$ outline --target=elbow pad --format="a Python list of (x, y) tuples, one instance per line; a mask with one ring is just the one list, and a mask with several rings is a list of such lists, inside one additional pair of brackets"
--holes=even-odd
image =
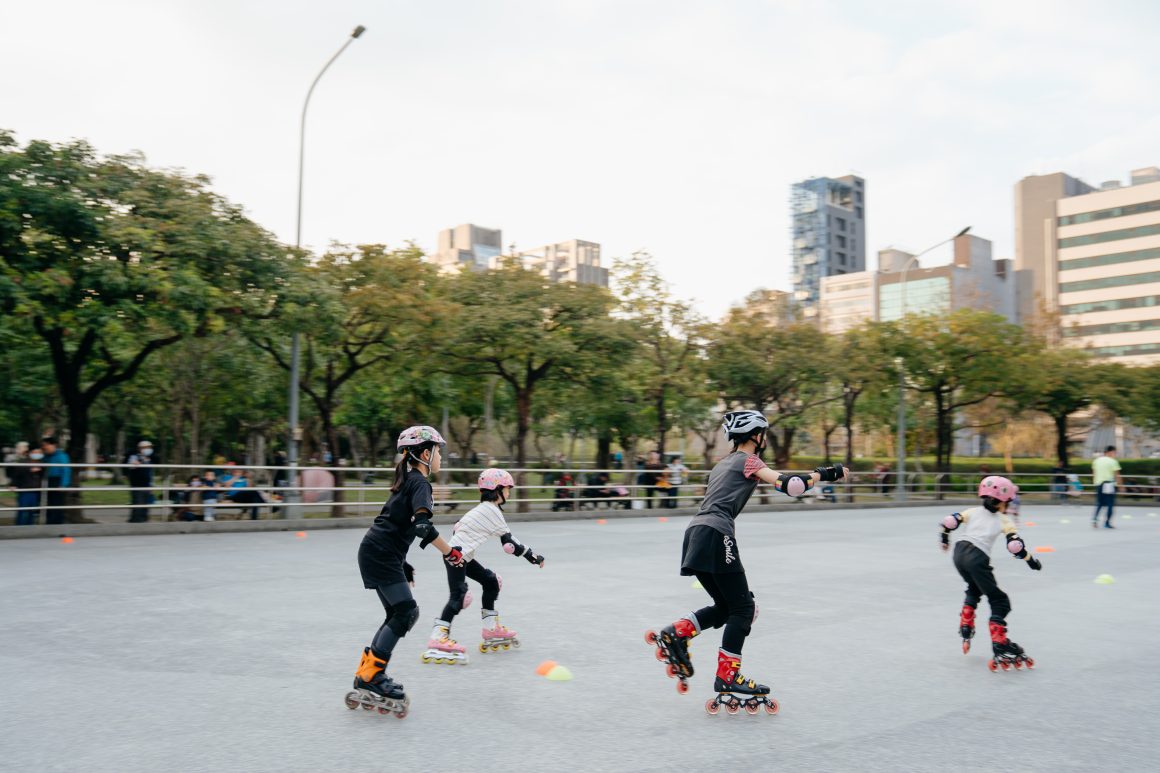
[(800, 475), (794, 474), (782, 473), (778, 480), (782, 492), (791, 497), (797, 497), (801, 496), (810, 488), (811, 480), (804, 478)]
[(945, 517), (942, 522), (943, 527), (948, 531), (952, 531), (958, 528), (962, 521), (962, 516), (957, 512)]
[(416, 522), (415, 527), (415, 534), (420, 540), (420, 548), (423, 549), (435, 539), (439, 537), (439, 534), (430, 520), (421, 520)]
[(1008, 551), (1016, 558), (1023, 559), (1027, 557), (1028, 553), (1022, 540), (1016, 533), (1013, 532), (1006, 535)]
[(515, 556), (521, 556), (526, 552), (527, 548), (516, 540), (514, 538), (510, 532), (502, 535), (500, 538), (504, 551)]

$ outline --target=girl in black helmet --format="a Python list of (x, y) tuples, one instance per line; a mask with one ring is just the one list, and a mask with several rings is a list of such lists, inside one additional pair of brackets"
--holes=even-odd
[(714, 715), (723, 704), (731, 714), (743, 707), (752, 714), (763, 704), (769, 713), (776, 713), (779, 704), (768, 696), (770, 689), (740, 674), (741, 650), (758, 612), (741, 561), (733, 523), (759, 483), (766, 483), (795, 498), (817, 483), (841, 480), (847, 472), (841, 465), (818, 467), (808, 476), (777, 472), (767, 467), (760, 457), (765, 447), (768, 422), (760, 412), (744, 410), (725, 413), (723, 427), (734, 448), (711, 471), (700, 510), (686, 529), (682, 552), (681, 575), (695, 575), (714, 603), (672, 623), (658, 634), (649, 630), (645, 640), (657, 646), (657, 658), (668, 663), (667, 673), (679, 679), (678, 692), (688, 692), (687, 679), (694, 674), (687, 642), (707, 628), (724, 628), (714, 688), (718, 695), (707, 702), (706, 710)]

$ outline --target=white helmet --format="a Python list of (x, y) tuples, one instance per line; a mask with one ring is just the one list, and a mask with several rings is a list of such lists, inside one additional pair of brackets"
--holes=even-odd
[(764, 415), (757, 411), (748, 410), (730, 411), (724, 415), (723, 427), (727, 435), (731, 439), (748, 435), (754, 430), (768, 428), (769, 424)]

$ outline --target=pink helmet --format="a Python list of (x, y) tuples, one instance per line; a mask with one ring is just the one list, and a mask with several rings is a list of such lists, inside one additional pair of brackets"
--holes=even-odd
[(432, 427), (424, 425), (416, 425), (406, 429), (399, 435), (397, 443), (397, 448), (401, 451), (406, 448), (422, 445), (428, 442), (433, 442), (441, 446), (445, 446), (445, 441), (438, 431)]
[(978, 497), (991, 497), (1001, 502), (1008, 502), (1014, 499), (1018, 493), (1018, 487), (1010, 480), (1001, 476), (987, 476), (980, 483), (978, 489)]
[(488, 468), (481, 472), (478, 479), (478, 487), (482, 490), (495, 490), (500, 487), (515, 487), (515, 482), (511, 475), (506, 471), (498, 468)]

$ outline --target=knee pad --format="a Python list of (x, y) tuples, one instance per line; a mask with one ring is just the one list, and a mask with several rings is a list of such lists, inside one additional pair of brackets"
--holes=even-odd
[(466, 609), (471, 605), (473, 598), (471, 592), (466, 592), (463, 597), (461, 604), (461, 609)]
[(418, 620), (420, 615), (417, 603), (413, 600), (408, 600), (394, 607), (394, 613), (387, 623), (388, 627), (400, 638), (410, 631)]
[(485, 591), (490, 591), (497, 595), (502, 588), (502, 578), (496, 573), (489, 570), (487, 575), (481, 585)]
[(466, 581), (454, 586), (450, 590), (450, 595), (449, 600), (452, 606), (458, 605), (461, 609), (466, 608), (470, 603), (471, 596)]
[(756, 604), (751, 593), (749, 600), (730, 610), (730, 614), (740, 617), (744, 622), (744, 632), (747, 636), (750, 633), (752, 624), (756, 617)]

